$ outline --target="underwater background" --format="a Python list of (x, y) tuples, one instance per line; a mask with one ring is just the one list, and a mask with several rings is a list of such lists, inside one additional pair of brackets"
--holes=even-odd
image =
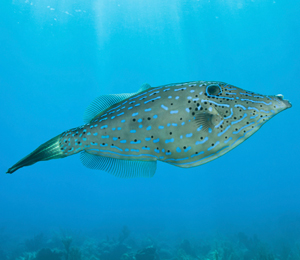
[[(300, 25), (300, 1), (290, 0), (100, 0), (96, 1), (84, 0), (14, 0), (2, 2), (0, 12), (0, 119), (1, 124), (0, 177), (0, 260), (42, 259), (95, 260), (220, 259), (281, 259), (300, 259), (300, 196), (299, 143)], [(136, 92), (145, 81), (152, 86), (195, 80), (218, 80), (261, 94), (281, 94), (293, 104), (292, 108), (281, 113), (271, 120), (252, 137), (232, 151), (212, 162), (195, 168), (183, 169), (160, 162), (153, 178), (121, 179), (102, 171), (89, 170), (82, 165), (77, 154), (65, 159), (38, 163), (10, 175), (5, 174), (8, 168), (44, 142), (66, 130), (82, 124), (84, 109), (99, 95)]]

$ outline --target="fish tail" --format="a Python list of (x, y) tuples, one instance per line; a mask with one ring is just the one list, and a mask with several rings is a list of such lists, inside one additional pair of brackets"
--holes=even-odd
[(41, 145), (35, 150), (31, 153), (19, 161), (14, 165), (10, 168), (8, 169), (7, 173), (12, 173), (21, 168), (25, 166), (28, 166), (40, 161), (44, 161), (48, 160), (61, 158), (66, 157), (60, 147), (60, 143), (61, 135), (58, 135), (45, 143)]

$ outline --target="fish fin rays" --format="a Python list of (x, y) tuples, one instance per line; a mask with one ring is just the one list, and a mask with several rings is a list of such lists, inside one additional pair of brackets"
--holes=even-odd
[(84, 121), (85, 123), (89, 123), (96, 117), (111, 106), (136, 94), (144, 91), (152, 87), (147, 83), (145, 83), (139, 88), (138, 92), (134, 93), (113, 94), (106, 95), (102, 95), (98, 97), (89, 105), (85, 111), (84, 116)]
[(198, 128), (202, 126), (202, 128), (205, 132), (206, 131), (210, 128), (212, 129), (214, 126), (212, 122), (213, 117), (214, 115), (210, 113), (202, 112), (200, 112), (195, 115), (195, 120), (197, 127)]
[(137, 93), (143, 92), (144, 91), (152, 87), (149, 85), (151, 84), (145, 83), (143, 84), (142, 84)]
[(157, 165), (157, 161), (147, 161), (129, 160), (125, 160), (107, 157), (100, 156), (96, 155), (84, 151), (80, 154), (80, 158), (83, 165), (91, 169), (103, 170), (117, 177), (125, 178), (144, 177), (152, 177), (155, 173)]
[(200, 110), (196, 111), (194, 117), (197, 128), (201, 128), (202, 130), (206, 131), (210, 129), (212, 130), (214, 128), (218, 125), (219, 125), (222, 120), (222, 116), (219, 113), (215, 108), (211, 108), (211, 111), (204, 112)]
[(126, 93), (122, 94), (118, 94), (102, 95), (95, 99), (87, 108), (84, 114), (84, 122), (87, 123), (91, 122), (95, 117), (113, 105), (117, 103), (130, 97), (131, 96), (137, 94), (135, 93)]

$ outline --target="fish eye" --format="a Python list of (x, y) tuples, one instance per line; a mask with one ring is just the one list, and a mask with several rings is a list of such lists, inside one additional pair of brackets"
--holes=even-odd
[(222, 91), (219, 85), (210, 85), (206, 88), (208, 89), (206, 90), (208, 95), (210, 95), (214, 96), (218, 95), (222, 93)]

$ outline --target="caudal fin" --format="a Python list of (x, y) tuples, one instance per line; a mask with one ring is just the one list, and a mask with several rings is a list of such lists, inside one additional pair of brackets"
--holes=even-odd
[(59, 143), (61, 135), (58, 135), (40, 146), (35, 150), (31, 153), (22, 159), (10, 168), (8, 169), (7, 173), (12, 173), (22, 167), (31, 165), (39, 161), (44, 161), (52, 159), (56, 159), (65, 157), (60, 147)]

